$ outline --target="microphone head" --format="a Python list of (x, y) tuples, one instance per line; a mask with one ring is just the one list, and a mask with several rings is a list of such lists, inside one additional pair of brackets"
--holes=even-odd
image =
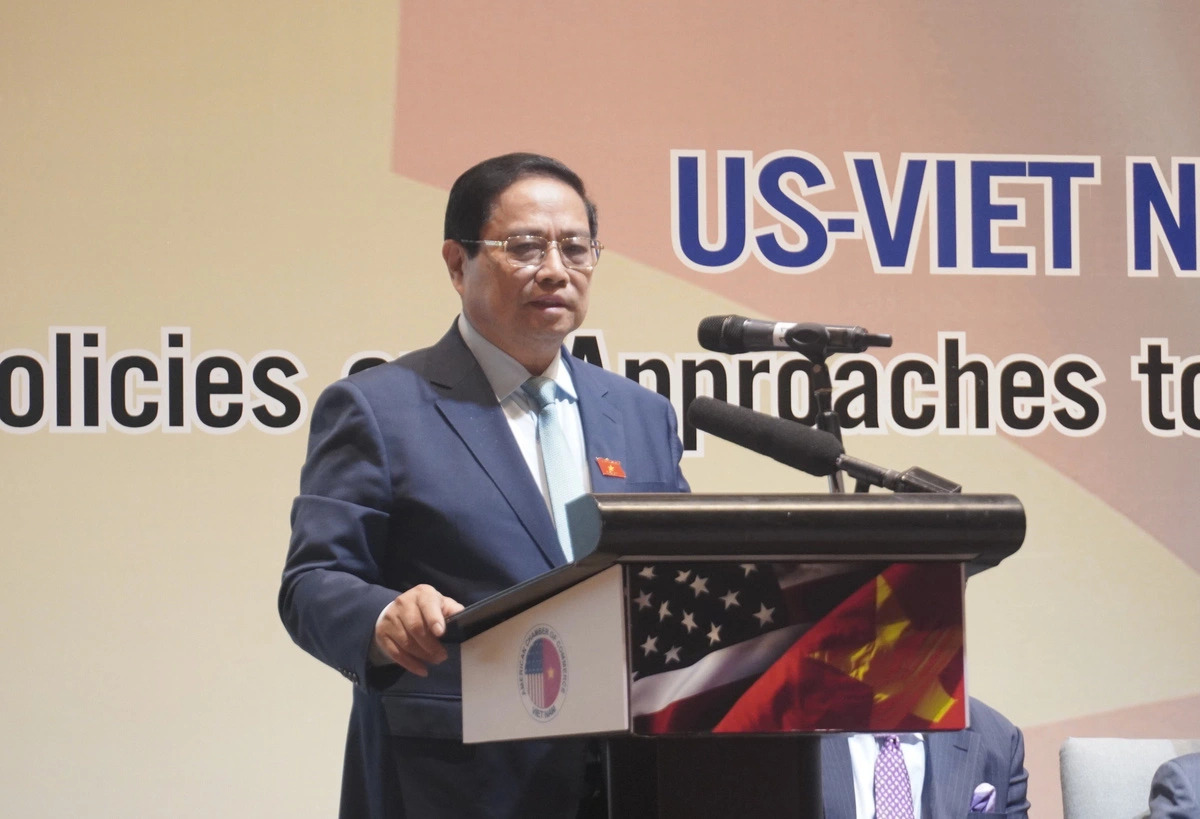
[(716, 352), (733, 353), (744, 352), (743, 341), (743, 331), (746, 318), (736, 315), (710, 316), (701, 320), (698, 326), (698, 342), (705, 349)]
[(687, 420), (696, 428), (810, 474), (820, 477), (829, 475), (838, 469), (837, 462), (844, 452), (841, 442), (831, 433), (704, 396), (694, 399), (687, 411)]

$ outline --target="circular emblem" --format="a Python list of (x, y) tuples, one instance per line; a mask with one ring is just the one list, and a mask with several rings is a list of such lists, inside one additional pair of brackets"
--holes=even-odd
[(567, 662), (561, 639), (550, 626), (539, 624), (530, 629), (523, 640), (519, 660), (519, 690), (526, 709), (534, 719), (543, 722), (551, 720), (558, 714), (567, 690)]

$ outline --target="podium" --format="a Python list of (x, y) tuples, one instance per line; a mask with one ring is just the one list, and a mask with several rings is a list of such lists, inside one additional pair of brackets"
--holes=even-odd
[(465, 609), (448, 622), (447, 640), (461, 641), (464, 742), (594, 735), (606, 741), (609, 817), (662, 819), (736, 816), (821, 817), (819, 735), (830, 732), (958, 730), (966, 726), (962, 609), (966, 566), (987, 568), (1018, 550), (1025, 536), (1025, 514), (1019, 501), (1010, 495), (854, 494), (806, 495), (613, 494), (583, 496), (568, 509), (578, 559)]

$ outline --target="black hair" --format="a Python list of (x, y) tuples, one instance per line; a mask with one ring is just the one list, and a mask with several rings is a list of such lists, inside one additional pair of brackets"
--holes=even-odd
[[(510, 153), (482, 161), (461, 174), (451, 187), (445, 213), (444, 239), (473, 241), (478, 239), (496, 201), (505, 190), (520, 179), (537, 176), (551, 177), (568, 185), (579, 195), (585, 204), (591, 237), (596, 238), (598, 224), (596, 207), (588, 197), (582, 179), (562, 162), (547, 156), (530, 153)], [(468, 257), (474, 257), (480, 248), (473, 244), (465, 244)]]

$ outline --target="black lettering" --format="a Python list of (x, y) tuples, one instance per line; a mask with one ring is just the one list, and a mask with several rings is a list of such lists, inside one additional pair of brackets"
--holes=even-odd
[(1197, 413), (1197, 395), (1198, 377), (1200, 377), (1200, 363), (1192, 363), (1183, 368), (1179, 376), (1180, 398), (1180, 415), (1181, 419), (1188, 429), (1200, 431), (1200, 417)]
[[(45, 375), (41, 365), (33, 356), (23, 355), (13, 355), (0, 361), (0, 422), (9, 427), (23, 429), (35, 426), (42, 421), (45, 407)], [(18, 392), (15, 388), (18, 370), (22, 370), (26, 373), (28, 405), (24, 412), (20, 412), (16, 405)]]
[(666, 362), (659, 359), (651, 359), (645, 362), (635, 359), (626, 359), (624, 370), (625, 377), (639, 384), (642, 372), (649, 372), (653, 374), (655, 379), (654, 388), (661, 395), (669, 399), (671, 395), (671, 380), (670, 367)]
[(1174, 373), (1174, 364), (1163, 360), (1163, 346), (1156, 344), (1145, 345), (1145, 359), (1139, 362), (1137, 372), (1145, 377), (1147, 393), (1145, 412), (1149, 421), (1154, 428), (1163, 431), (1174, 431), (1175, 423), (1164, 414), (1164, 407), (1166, 402), (1163, 388), (1165, 377)]
[(916, 416), (912, 416), (907, 413), (907, 387), (910, 375), (914, 375), (919, 383), (929, 385), (935, 384), (936, 375), (934, 369), (926, 362), (918, 360), (908, 360), (896, 364), (892, 371), (890, 384), (891, 404), (891, 412), (894, 423), (899, 427), (910, 430), (927, 429), (935, 422), (936, 408), (928, 403), (924, 403)]
[[(177, 356), (168, 356), (168, 426), (175, 428), (185, 428), (184, 393), (184, 362), (182, 358)], [(183, 333), (168, 333), (168, 348), (183, 348), (184, 344)]]
[(272, 415), (265, 405), (256, 406), (252, 411), (255, 417), (263, 426), (274, 429), (285, 429), (297, 423), (301, 418), (302, 405), (298, 396), (286, 384), (272, 380), (271, 373), (278, 370), (286, 380), (297, 375), (299, 371), (293, 361), (281, 356), (268, 356), (255, 363), (252, 374), (252, 381), (255, 388), (264, 395), (279, 402), (282, 406), (282, 412), (278, 415)]
[(1097, 378), (1099, 374), (1087, 362), (1077, 361), (1067, 361), (1054, 372), (1054, 386), (1058, 395), (1065, 400), (1072, 402), (1080, 411), (1077, 416), (1066, 407), (1061, 407), (1054, 410), (1054, 417), (1061, 427), (1074, 431), (1083, 431), (1091, 428), (1100, 420), (1101, 408), (1095, 396), (1072, 383), (1072, 376), (1077, 375), (1081, 376), (1085, 383)]
[(119, 357), (112, 365), (110, 375), (110, 411), (115, 423), (124, 428), (137, 429), (144, 428), (152, 424), (157, 416), (159, 406), (157, 401), (143, 401), (140, 412), (134, 414), (129, 411), (129, 397), (127, 390), (130, 373), (136, 370), (140, 372), (144, 381), (155, 382), (158, 378), (158, 371), (153, 361), (146, 357), (138, 355)]
[(974, 391), (973, 401), (975, 410), (974, 429), (984, 430), (989, 428), (989, 404), (988, 369), (982, 362), (976, 361), (960, 366), (959, 349), (959, 338), (946, 338), (944, 349), (945, 371), (944, 388), (945, 424), (947, 429), (956, 429), (960, 428), (961, 382), (964, 375), (970, 375), (973, 381)]
[[(99, 359), (94, 356), (85, 356), (83, 360), (84, 380), (84, 427), (99, 427)], [(83, 347), (88, 348), (97, 348), (99, 344), (98, 333), (84, 333), (83, 338)]]
[(593, 334), (577, 334), (573, 339), (571, 351), (571, 356), (600, 367), (605, 367), (597, 336)]
[[(879, 429), (878, 406), (878, 379), (876, 370), (870, 361), (857, 359), (842, 362), (837, 369), (838, 381), (848, 381), (847, 375), (857, 373), (861, 375), (862, 383), (858, 386), (844, 390), (834, 402), (834, 410), (843, 429), (855, 428), (861, 426), (871, 429)], [(858, 416), (851, 413), (856, 399), (861, 399), (862, 412)]]
[(69, 333), (56, 333), (55, 338), (56, 416), (56, 425), (61, 428), (70, 428), (72, 419), (71, 392), (71, 338)]
[(683, 388), (682, 403), (685, 419), (682, 439), (684, 448), (689, 451), (694, 451), (697, 446), (697, 430), (686, 419), (686, 410), (697, 396), (697, 382), (700, 372), (708, 373), (712, 381), (712, 397), (718, 400), (727, 400), (727, 377), (724, 367), (719, 360), (707, 359), (702, 361), (688, 360), (682, 361), (682, 372)]
[[(816, 424), (818, 409), (812, 397), (812, 388), (813, 362), (799, 358), (786, 362), (780, 369), (778, 375), (778, 416), (785, 419), (799, 422), (811, 426)], [(793, 391), (798, 380), (802, 381), (805, 411), (802, 415), (797, 416), (793, 410)], [(799, 380), (797, 376), (802, 376)]]
[(757, 374), (770, 374), (770, 362), (764, 359), (757, 362), (748, 361), (743, 359), (738, 361), (738, 386), (739, 404), (743, 407), (753, 409), (754, 403), (754, 379)]
[[(1045, 378), (1040, 368), (1032, 362), (1019, 360), (1008, 363), (1000, 372), (1000, 411), (1003, 422), (1010, 430), (1035, 430), (1045, 419), (1045, 407), (1030, 402), (1028, 415), (1022, 416), (1018, 411), (1017, 407), (1021, 399), (1032, 398), (1045, 399)], [(1028, 384), (1020, 384), (1021, 376), (1027, 376)]]
[(386, 358), (367, 354), (356, 358), (351, 363), (346, 374), (354, 374), (388, 362)]
[[(212, 406), (213, 396), (224, 395), (241, 395), (243, 390), (243, 379), (241, 370), (237, 362), (227, 356), (212, 356), (201, 361), (196, 365), (195, 384), (195, 406), (197, 418), (202, 425), (212, 428), (226, 428), (234, 426), (241, 419), (243, 407), (241, 401), (228, 401), (225, 413), (217, 413)], [(218, 372), (224, 372), (224, 378), (219, 381), (214, 378)]]

